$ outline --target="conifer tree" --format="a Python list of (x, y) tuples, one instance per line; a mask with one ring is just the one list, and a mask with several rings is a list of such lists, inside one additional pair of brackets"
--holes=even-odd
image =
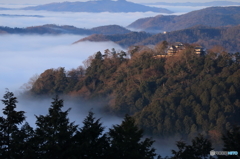
[(13, 158), (15, 152), (12, 150), (16, 145), (13, 144), (13, 134), (18, 132), (18, 128), (17, 126), (23, 122), (25, 120), (24, 111), (17, 111), (15, 110), (16, 106), (16, 103), (18, 103), (17, 99), (12, 92), (10, 92), (7, 90), (2, 101), (5, 106), (5, 108), (3, 108), (3, 113), (6, 117), (7, 118), (1, 117), (0, 118), (0, 158), (9, 158), (7, 159)]
[(223, 150), (226, 151), (238, 151), (238, 156), (224, 156), (221, 158), (226, 157), (224, 158), (234, 159), (238, 159), (240, 156), (240, 126), (233, 126), (233, 128), (227, 131), (227, 133), (223, 135), (222, 139), (224, 143), (224, 147)]
[(135, 120), (131, 117), (127, 115), (126, 115), (124, 119), (124, 121), (122, 121), (121, 125), (116, 125), (112, 127), (114, 128), (110, 128), (109, 132), (110, 142), (110, 158), (121, 159), (125, 158), (138, 159), (153, 159), (156, 154), (155, 153), (155, 149), (151, 147), (154, 142), (152, 139), (147, 138), (144, 140), (142, 140), (143, 134), (143, 130), (138, 128), (135, 124)]
[(63, 100), (59, 99), (57, 95), (53, 100), (52, 105), (50, 106), (48, 114), (44, 116), (43, 115), (37, 116), (36, 115), (37, 121), (36, 120), (35, 140), (39, 146), (38, 156), (43, 159), (47, 158), (47, 159), (51, 158), (52, 159), (62, 159), (71, 158), (72, 154), (72, 150), (74, 146), (73, 141), (73, 137), (75, 134), (77, 130), (77, 125), (74, 124), (74, 122), (70, 123), (68, 118), (67, 117), (70, 110), (70, 109), (63, 111), (61, 110), (63, 106)]
[(187, 145), (186, 143), (182, 141), (178, 141), (177, 144), (176, 144), (179, 150), (178, 151), (172, 150), (172, 154), (175, 155), (171, 158), (174, 159), (207, 159), (209, 156), (211, 150), (213, 150), (212, 145), (210, 141), (211, 140), (205, 139), (203, 135), (200, 134), (192, 140), (192, 145)]
[(78, 153), (78, 157), (82, 159), (103, 159), (108, 157), (106, 156), (109, 146), (108, 140), (107, 139), (106, 134), (103, 134), (104, 128), (100, 122), (100, 119), (95, 120), (94, 113), (90, 111), (87, 117), (84, 119), (83, 124), (84, 124), (83, 127), (81, 127), (77, 134), (75, 138), (75, 142), (77, 143), (76, 149), (76, 153)]
[(30, 158), (37, 158), (37, 153), (38, 148), (34, 139), (35, 132), (34, 131), (32, 127), (26, 122), (21, 128), (21, 129), (16, 132), (13, 133), (12, 137), (14, 146), (12, 149), (15, 153), (14, 152), (13, 158), (29, 159)]

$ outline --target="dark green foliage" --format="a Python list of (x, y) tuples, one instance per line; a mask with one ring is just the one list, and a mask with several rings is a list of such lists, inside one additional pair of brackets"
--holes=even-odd
[(35, 132), (31, 126), (26, 122), (21, 128), (21, 129), (17, 131), (17, 132), (12, 135), (14, 146), (12, 149), (13, 152), (15, 152), (13, 158), (19, 158), (26, 159), (33, 158), (37, 158), (37, 153), (36, 153), (38, 150), (38, 146), (34, 137), (35, 133)]
[(133, 158), (153, 159), (155, 149), (151, 147), (154, 141), (148, 138), (142, 141), (143, 134), (143, 130), (138, 128), (135, 124), (134, 119), (127, 115), (121, 125), (117, 125), (110, 129), (108, 135), (104, 132), (104, 128), (99, 119), (95, 120), (94, 113), (90, 112), (83, 122), (83, 125), (80, 129), (74, 122), (70, 123), (67, 117), (70, 110), (62, 111), (63, 101), (56, 96), (53, 100), (52, 104), (49, 109), (48, 114), (44, 116), (43, 115), (37, 116), (36, 127), (35, 131), (27, 122), (19, 129), (17, 126), (25, 119), (23, 110), (18, 112), (14, 110), (16, 107), (17, 99), (11, 92), (7, 92), (4, 97), (3, 103), (7, 105), (3, 110), (4, 114), (8, 116), (6, 119), (2, 117), (0, 119), (0, 158), (6, 158), (10, 159), (12, 158), (27, 159), (31, 158), (42, 159), (93, 159), (120, 158)]
[(74, 122), (70, 123), (68, 117), (67, 119), (68, 112), (69, 114), (70, 109), (63, 111), (61, 110), (63, 106), (63, 100), (59, 99), (57, 95), (53, 100), (52, 104), (47, 115), (43, 116), (44, 115), (36, 116), (37, 119), (36, 124), (37, 127), (35, 131), (35, 137), (34, 137), (37, 143), (38, 151), (38, 156), (43, 159), (45, 158), (60, 159), (64, 159), (69, 157), (72, 155), (72, 151), (74, 147), (73, 142), (73, 137), (75, 134), (77, 130), (77, 125), (74, 125)]
[(143, 130), (138, 128), (135, 124), (135, 120), (131, 117), (127, 115), (126, 115), (121, 125), (116, 125), (112, 127), (114, 128), (110, 128), (109, 132), (110, 142), (110, 148), (109, 152), (110, 158), (115, 158), (120, 159), (124, 158), (139, 159), (153, 159), (156, 154), (155, 155), (155, 150), (156, 149), (152, 148), (153, 140), (148, 138), (142, 141), (143, 134)]
[(235, 126), (228, 131), (222, 136), (222, 139), (224, 143), (224, 147), (223, 150), (226, 151), (238, 151), (238, 157), (236, 156), (224, 156), (225, 158), (234, 159), (235, 159), (239, 158), (240, 154), (240, 126)]
[(211, 142), (207, 139), (202, 136), (204, 135), (199, 135), (192, 140), (192, 145), (188, 145), (184, 142), (182, 141), (178, 141), (176, 145), (177, 145), (178, 149), (178, 151), (172, 150), (172, 154), (175, 155), (171, 158), (174, 159), (205, 159), (209, 158), (210, 151), (213, 150)]
[(99, 159), (103, 159), (107, 158), (107, 154), (109, 150), (109, 145), (108, 140), (106, 134), (103, 133), (104, 129), (104, 128), (100, 122), (100, 119), (95, 120), (94, 114), (91, 112), (89, 112), (88, 116), (84, 119), (83, 124), (83, 125), (79, 130), (75, 136), (75, 144), (76, 142), (75, 153), (77, 154), (78, 158), (85, 159), (94, 159), (98, 158)]
[[(15, 111), (17, 99), (12, 93), (7, 91), (2, 101), (6, 106), (3, 110), (4, 115), (6, 115), (6, 118), (0, 117), (0, 158), (14, 158), (27, 159), (31, 158), (42, 159), (62, 159), (60, 158), (69, 159), (93, 159), (97, 158), (101, 159), (110, 158), (124, 159), (122, 158), (141, 159), (152, 159), (156, 156), (154, 147), (152, 149), (153, 140), (149, 138), (143, 139), (143, 129), (139, 128), (135, 123), (135, 119), (126, 114), (124, 119), (120, 125), (113, 125), (108, 132), (104, 133), (104, 128), (99, 119), (95, 119), (94, 114), (91, 110), (83, 122), (83, 126), (80, 128), (72, 122), (71, 124), (67, 116), (70, 110), (62, 111), (63, 101), (56, 96), (53, 100), (52, 105), (50, 106), (48, 114), (44, 116), (43, 115), (37, 116), (36, 127), (35, 131), (27, 122), (19, 129), (18, 125), (22, 123), (25, 118), (23, 111)], [(173, 157), (170, 159), (205, 159), (209, 158), (209, 152), (213, 149), (210, 140), (201, 135), (199, 135), (193, 139), (191, 145), (187, 145), (185, 142), (179, 141), (177, 143), (178, 150), (172, 150)], [(224, 144), (223, 150), (228, 151), (239, 151), (240, 146), (240, 130), (239, 126), (234, 126), (232, 129), (228, 122), (225, 126), (230, 128), (222, 137)], [(157, 127), (165, 133), (171, 133), (171, 128), (167, 127), (175, 123), (176, 116), (173, 114), (169, 117), (165, 115), (165, 121), (161, 121)], [(191, 134), (197, 133), (197, 126), (193, 122), (190, 117), (186, 116), (184, 118), (184, 123), (186, 127), (191, 126)], [(158, 108), (158, 114), (157, 118), (161, 119), (169, 110), (164, 111), (161, 107), (158, 106), (159, 102), (154, 101), (155, 109)], [(226, 120), (221, 112), (218, 115), (217, 126)], [(183, 126), (178, 118), (175, 125), (180, 132)], [(239, 158), (236, 156), (219, 156), (219, 158)], [(203, 122), (205, 120), (200, 117), (199, 122)], [(190, 96), (189, 99), (193, 100), (194, 98)], [(161, 159), (160, 154), (157, 159)], [(196, 108), (198, 111), (202, 108)], [(171, 110), (172, 105), (170, 105)]]
[[(15, 110), (17, 101), (17, 99), (12, 92), (10, 92), (7, 90), (2, 101), (5, 106), (3, 109), (3, 113), (6, 117), (7, 118), (1, 117), (0, 118), (0, 158), (9, 158), (7, 159), (13, 158), (17, 156), (17, 153), (14, 152), (14, 149), (19, 146), (18, 143), (15, 142), (15, 135), (19, 133), (18, 127), (17, 126), (19, 125), (25, 120), (24, 111), (17, 111)], [(21, 139), (20, 142), (23, 142)]]

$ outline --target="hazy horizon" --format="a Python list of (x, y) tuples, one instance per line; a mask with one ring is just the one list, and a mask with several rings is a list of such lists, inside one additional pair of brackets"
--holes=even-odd
[[(6, 3), (11, 4), (9, 3), (16, 4), (44, 4), (56, 2), (65, 2), (66, 0), (43, 0), (40, 2), (36, 0), (24, 0), (20, 1), (16, 0), (2, 0), (1, 4), (2, 3)], [(204, 2), (221, 1), (238, 2), (240, 1), (238, 0), (200, 0), (202, 1), (198, 0), (170, 0), (166, 2), (171, 3), (175, 3), (192, 2), (192, 3), (195, 2), (204, 3)], [(128, 1), (136, 3), (146, 3), (146, 1), (144, 0), (126, 0)], [(167, 1), (161, 0), (148, 0), (147, 3), (148, 3), (165, 2)], [(73, 2), (78, 1), (82, 2), (91, 1), (89, 0), (67, 0), (69, 2)]]

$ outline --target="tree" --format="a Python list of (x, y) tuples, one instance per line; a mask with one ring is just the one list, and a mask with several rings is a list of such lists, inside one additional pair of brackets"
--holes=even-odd
[(189, 158), (194, 159), (206, 159), (209, 155), (209, 153), (212, 149), (213, 151), (212, 145), (210, 141), (211, 140), (205, 139), (203, 135), (200, 134), (192, 140), (192, 145), (188, 145), (184, 142), (182, 141), (178, 141), (177, 144), (176, 144), (179, 150), (178, 151), (172, 150), (172, 154), (174, 154), (173, 158), (171, 159), (191, 159)]
[(68, 83), (66, 75), (65, 68), (63, 67), (61, 67), (56, 70), (55, 71), (55, 78), (54, 85), (55, 83), (53, 90), (54, 88), (54, 93), (59, 94), (65, 93), (64, 92), (66, 87)]
[(77, 133), (75, 138), (76, 146), (76, 153), (79, 158), (84, 159), (103, 159), (107, 158), (106, 156), (109, 146), (109, 145), (106, 134), (103, 134), (104, 128), (100, 122), (100, 119), (95, 120), (94, 113), (90, 111), (87, 117), (84, 119), (83, 124), (84, 124)]
[(2, 101), (5, 106), (5, 108), (3, 108), (3, 113), (6, 117), (7, 118), (1, 117), (0, 118), (0, 157), (3, 158), (7, 158), (9, 159), (13, 157), (16, 152), (12, 151), (13, 147), (17, 145), (15, 145), (13, 143), (13, 137), (12, 139), (13, 134), (17, 132), (18, 131), (18, 127), (17, 126), (23, 122), (25, 120), (24, 111), (17, 111), (15, 110), (16, 106), (16, 103), (18, 103), (17, 99), (12, 92), (10, 92), (7, 90)]
[(73, 140), (73, 136), (74, 136), (77, 130), (77, 125), (74, 124), (74, 122), (70, 123), (68, 117), (67, 119), (68, 112), (69, 114), (70, 109), (63, 111), (61, 110), (63, 106), (63, 100), (59, 99), (57, 95), (53, 100), (52, 105), (50, 106), (48, 114), (44, 116), (43, 115), (37, 116), (36, 115), (37, 121), (36, 120), (35, 140), (39, 148), (38, 153), (39, 157), (43, 159), (45, 158), (58, 159), (62, 159), (71, 158), (73, 148), (74, 148)]
[(239, 149), (240, 151), (240, 126), (233, 126), (233, 128), (227, 131), (222, 137), (223, 143), (224, 141), (224, 146), (223, 150), (226, 151), (238, 151), (238, 157), (236, 156), (223, 156), (226, 158), (230, 158), (235, 159), (239, 158), (240, 154)]
[(112, 129), (111, 127), (108, 134), (110, 138), (110, 158), (123, 159), (121, 158), (141, 159), (153, 159), (155, 155), (156, 157), (155, 150), (155, 149), (151, 147), (154, 142), (152, 139), (147, 138), (144, 140), (142, 140), (143, 134), (143, 130), (138, 128), (135, 124), (135, 120), (131, 117), (127, 115), (126, 115), (123, 122), (119, 125), (114, 125)]
[(30, 158), (37, 158), (37, 153), (38, 148), (34, 139), (35, 132), (34, 131), (32, 127), (26, 122), (21, 128), (21, 129), (13, 133), (12, 136), (14, 146), (12, 149), (15, 153), (14, 152), (13, 158), (29, 159)]

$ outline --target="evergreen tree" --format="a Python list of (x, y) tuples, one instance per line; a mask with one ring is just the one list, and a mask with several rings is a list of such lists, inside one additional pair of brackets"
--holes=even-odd
[(5, 108), (3, 108), (3, 113), (6, 117), (7, 118), (1, 117), (0, 118), (0, 158), (9, 158), (7, 159), (13, 158), (13, 156), (18, 152), (13, 151), (13, 148), (18, 145), (14, 145), (13, 138), (13, 134), (18, 132), (18, 128), (17, 126), (23, 122), (25, 120), (24, 111), (17, 111), (15, 110), (16, 106), (16, 103), (18, 103), (17, 99), (12, 92), (10, 92), (7, 90), (2, 101), (5, 106)]
[(85, 159), (102, 159), (107, 158), (106, 156), (109, 146), (109, 145), (106, 134), (103, 134), (104, 128), (100, 122), (100, 119), (95, 120), (94, 113), (90, 111), (87, 117), (84, 119), (83, 123), (84, 125), (80, 129), (76, 135), (75, 140), (77, 146), (76, 147), (76, 153), (78, 157), (78, 158)]
[(110, 158), (123, 159), (123, 158), (140, 159), (153, 159), (156, 154), (155, 153), (155, 149), (151, 147), (154, 141), (151, 139), (147, 138), (144, 140), (142, 140), (143, 134), (143, 130), (138, 128), (135, 124), (135, 120), (131, 117), (127, 115), (126, 115), (123, 122), (122, 121), (121, 125), (116, 125), (109, 129), (110, 145)]
[(182, 141), (178, 141), (177, 144), (176, 144), (179, 150), (178, 151), (172, 150), (172, 154), (175, 155), (171, 158), (174, 159), (207, 159), (209, 156), (211, 150), (213, 150), (211, 142), (207, 139), (203, 137), (204, 136), (200, 134), (192, 140), (192, 145), (188, 145), (184, 142)]
[(238, 151), (238, 156), (223, 156), (226, 158), (234, 159), (238, 159), (240, 156), (240, 126), (234, 126), (232, 129), (228, 130), (226, 134), (223, 135), (222, 139), (224, 143), (224, 147), (223, 150), (226, 151)]
[(63, 100), (59, 99), (57, 95), (53, 100), (52, 104), (47, 115), (43, 116), (44, 115), (37, 116), (35, 135), (35, 140), (37, 143), (38, 149), (39, 147), (38, 154), (39, 158), (44, 159), (50, 159), (48, 158), (55, 159), (60, 159), (73, 158), (72, 155), (74, 155), (72, 151), (74, 147), (73, 141), (73, 137), (75, 134), (77, 130), (77, 125), (74, 124), (74, 122), (70, 123), (68, 117), (67, 119), (68, 112), (69, 114), (70, 109), (63, 111), (61, 110), (63, 106)]
[(30, 158), (37, 158), (37, 153), (38, 148), (34, 139), (35, 132), (34, 131), (32, 127), (26, 122), (21, 128), (21, 129), (16, 132), (12, 135), (14, 145), (15, 146), (11, 149), (15, 152), (13, 158), (29, 159)]

